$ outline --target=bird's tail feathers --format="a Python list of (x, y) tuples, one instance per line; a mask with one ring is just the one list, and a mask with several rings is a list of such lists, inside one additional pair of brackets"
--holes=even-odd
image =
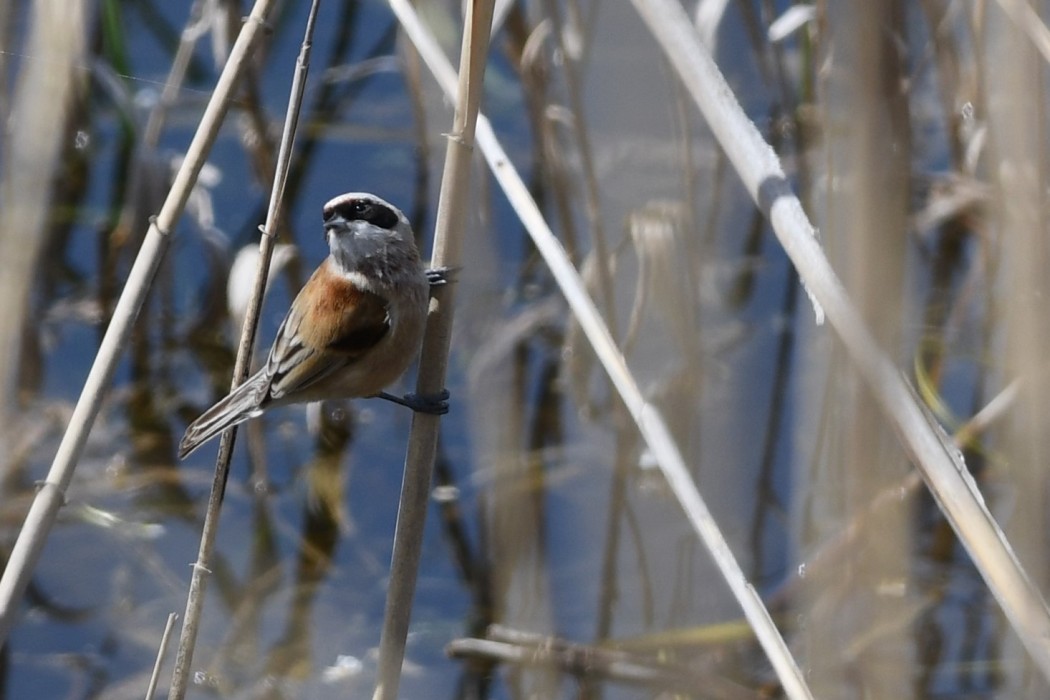
[(257, 381), (261, 376), (257, 375), (246, 381), (231, 393), (206, 411), (189, 425), (179, 445), (178, 456), (180, 460), (186, 457), (204, 443), (225, 430), (241, 423), (262, 413), (260, 391), (265, 389), (265, 383)]

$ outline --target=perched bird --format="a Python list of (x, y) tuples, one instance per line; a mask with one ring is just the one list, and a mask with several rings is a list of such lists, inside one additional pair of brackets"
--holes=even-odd
[(325, 399), (377, 396), (422, 412), (439, 413), (447, 412), (447, 391), (438, 396), (393, 396), (381, 391), (403, 373), (420, 349), (428, 304), (429, 286), (445, 283), (444, 271), (424, 269), (407, 218), (399, 209), (373, 194), (348, 192), (329, 201), (323, 208), (324, 230), (331, 253), (299, 292), (278, 331), (264, 367), (190, 424), (179, 446), (180, 460), (217, 434), (277, 406)]

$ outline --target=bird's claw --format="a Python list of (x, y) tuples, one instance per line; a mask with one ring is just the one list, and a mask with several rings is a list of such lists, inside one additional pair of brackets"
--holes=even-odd
[(427, 268), (424, 272), (428, 282), (431, 287), (438, 287), (446, 285), (451, 281), (454, 271), (452, 267), (438, 267), (434, 268)]
[(375, 396), (406, 407), (416, 412), (434, 415), (443, 415), (448, 413), (450, 393), (446, 388), (434, 394), (418, 394), (412, 393), (399, 397), (382, 391)]
[(443, 415), (448, 413), (450, 393), (447, 389), (443, 389), (435, 394), (417, 394), (413, 393), (407, 394), (403, 397), (409, 407), (416, 412), (425, 413), (433, 415)]

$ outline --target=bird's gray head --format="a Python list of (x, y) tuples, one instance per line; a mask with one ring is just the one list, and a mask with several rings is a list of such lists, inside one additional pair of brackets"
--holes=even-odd
[(333, 256), (345, 271), (359, 271), (377, 275), (381, 279), (387, 276), (390, 266), (418, 265), (418, 255), (409, 221), (397, 207), (374, 195), (360, 192), (339, 195), (325, 204), (323, 210), (325, 234)]

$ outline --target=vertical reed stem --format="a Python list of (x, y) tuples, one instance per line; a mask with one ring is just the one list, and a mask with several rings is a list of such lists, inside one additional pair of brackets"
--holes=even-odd
[[(435, 457), (440, 423), (437, 416), (415, 413), (412, 421), (392, 556), (391, 579), (380, 644), (378, 669), (374, 700), (394, 700), (397, 696), (413, 597), (417, 578), (431, 472)], [(435, 229), (433, 266), (453, 268), (458, 265), (465, 226), (475, 129), (488, 50), (493, 8), (493, 0), (473, 0), (468, 8), (461, 52), (458, 96), (452, 130), (449, 134)], [(417, 384), (418, 394), (434, 394), (443, 388), (448, 359), (453, 317), (454, 283), (437, 289), (431, 301)], [(390, 0), (391, 7), (400, 15), (406, 11), (406, 0)]]

